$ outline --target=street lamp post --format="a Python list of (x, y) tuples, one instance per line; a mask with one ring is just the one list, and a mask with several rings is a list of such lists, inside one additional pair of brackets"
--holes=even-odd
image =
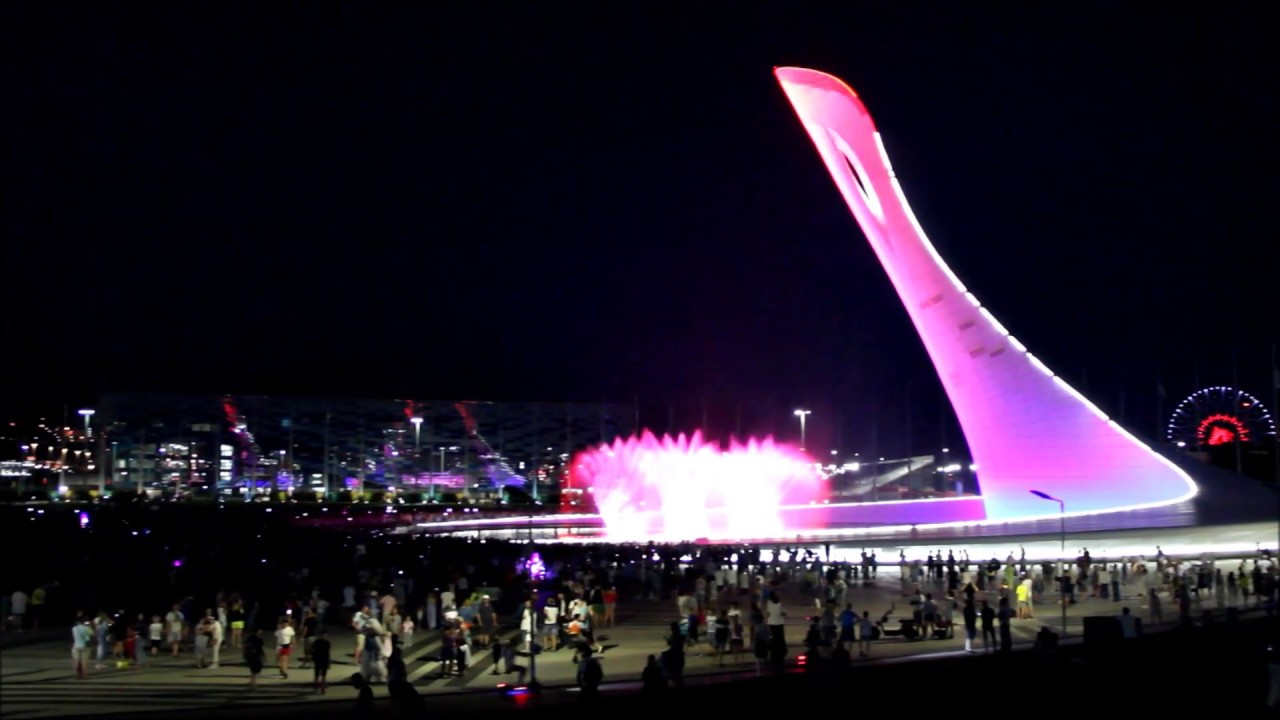
[[(79, 409), (78, 414), (82, 416), (84, 420), (84, 457), (87, 462), (93, 456), (90, 452), (91, 418), (95, 414), (95, 410), (91, 409)], [(101, 497), (104, 492), (102, 471), (99, 463), (98, 484), (98, 496)]]
[(442, 446), (439, 451), (440, 455), (439, 472), (439, 477), (433, 480), (431, 484), (431, 493), (433, 503), (436, 499), (436, 480), (443, 476), (445, 467), (445, 456), (446, 448)]
[(526, 642), (526, 646), (529, 652), (530, 664), (530, 680), (526, 686), (530, 692), (537, 693), (541, 691), (542, 686), (536, 675), (536, 657), (538, 653), (535, 644), (538, 638), (537, 623), (536, 601), (537, 596), (535, 590), (533, 597), (526, 609), (530, 616), (530, 637)]
[(1065, 639), (1067, 632), (1067, 603), (1066, 582), (1067, 572), (1065, 546), (1066, 537), (1065, 522), (1065, 502), (1044, 492), (1036, 490), (1030, 490), (1031, 494), (1045, 500), (1058, 503), (1060, 508), (1060, 538), (1061, 548), (1060, 552), (1061, 578), (1059, 582), (1061, 611), (1061, 628), (1062, 638)]
[(414, 465), (415, 485), (418, 479), (417, 476), (421, 460), (420, 457), (420, 428), (424, 418), (415, 416), (410, 418), (410, 422), (414, 425), (415, 431), (415, 448)]
[(811, 414), (811, 410), (797, 409), (792, 413), (800, 419), (801, 439), (800, 447), (801, 451), (806, 451), (806, 423), (807, 415)]
[(280, 476), (285, 472), (287, 450), (278, 450), (279, 458), (277, 465), (277, 469), (273, 474), (272, 481), (270, 485), (271, 489), (271, 501), (275, 502), (278, 497)]

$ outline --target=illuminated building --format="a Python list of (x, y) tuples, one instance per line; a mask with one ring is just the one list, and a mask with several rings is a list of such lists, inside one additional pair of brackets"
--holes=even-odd
[(555, 492), (572, 452), (631, 431), (633, 408), (591, 403), (520, 403), (333, 399), (247, 396), (119, 394), (100, 399), (98, 441), (114, 457), (109, 478), (117, 488), (193, 488), (226, 492), (234, 488), (265, 492), (303, 489), (341, 491), (393, 489), (445, 495), (463, 493), (485, 495), (516, 487), (542, 498)]

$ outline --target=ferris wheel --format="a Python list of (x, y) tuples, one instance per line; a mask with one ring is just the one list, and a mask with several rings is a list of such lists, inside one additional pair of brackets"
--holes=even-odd
[(1199, 390), (1180, 402), (1173, 411), (1166, 429), (1166, 439), (1180, 447), (1204, 448), (1235, 443), (1258, 443), (1275, 437), (1276, 427), (1270, 412), (1251, 394), (1235, 388), (1224, 386), (1214, 386)]

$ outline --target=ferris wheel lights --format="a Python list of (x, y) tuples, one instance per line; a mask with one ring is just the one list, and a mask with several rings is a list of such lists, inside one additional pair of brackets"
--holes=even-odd
[(1259, 436), (1272, 436), (1275, 432), (1274, 423), (1268, 410), (1253, 396), (1245, 391), (1227, 386), (1208, 386), (1192, 394), (1177, 405), (1169, 421), (1166, 439), (1181, 442), (1180, 446), (1214, 446), (1238, 442), (1245, 443), (1256, 441)]

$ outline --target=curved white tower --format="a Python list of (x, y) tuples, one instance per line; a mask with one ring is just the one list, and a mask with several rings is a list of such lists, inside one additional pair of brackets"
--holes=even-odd
[(1054, 508), (1029, 491), (1036, 490), (1063, 501), (1070, 515), (1139, 509), (1177, 503), (1193, 498), (1197, 487), (1186, 473), (1135, 438), (1054, 373), (1017, 341), (959, 280), (935, 250), (910, 209), (871, 117), (852, 89), (836, 77), (802, 68), (777, 68), (775, 74), (856, 219), (877, 254), (919, 332), (957, 414), (977, 466), (987, 520), (1007, 520), (1055, 515)]

